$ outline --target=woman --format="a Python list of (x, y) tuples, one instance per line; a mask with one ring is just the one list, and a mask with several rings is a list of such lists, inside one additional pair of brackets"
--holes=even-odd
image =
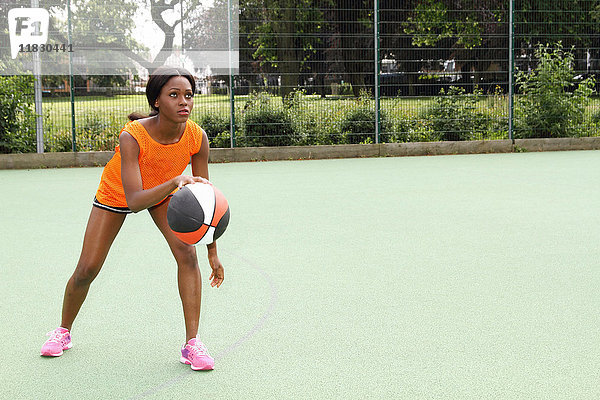
[[(191, 74), (183, 68), (161, 67), (150, 76), (146, 89), (146, 95), (153, 112), (146, 118), (138, 114), (129, 115), (130, 120), (121, 131), (115, 154), (104, 169), (85, 233), (81, 255), (75, 271), (66, 286), (63, 303), (61, 326), (49, 333), (50, 337), (42, 347), (41, 356), (61, 356), (63, 351), (72, 347), (70, 331), (73, 323), (86, 297), (91, 283), (99, 272), (111, 246), (128, 213), (148, 210), (154, 222), (165, 238), (177, 263), (179, 291), (183, 307), (186, 332), (186, 342), (182, 348), (181, 362), (188, 364), (195, 370), (214, 369), (214, 360), (209, 354), (204, 344), (197, 338), (201, 300), (201, 278), (195, 248), (180, 241), (169, 228), (166, 217), (169, 200), (173, 192), (185, 185), (197, 182), (208, 184), (208, 163), (209, 147), (207, 135), (198, 125), (188, 119), (193, 106), (195, 82)], [(224, 270), (217, 254), (216, 242), (208, 245), (208, 259), (212, 272), (210, 276), (211, 286), (221, 287), (224, 277)], [(180, 175), (191, 161), (192, 176)]]

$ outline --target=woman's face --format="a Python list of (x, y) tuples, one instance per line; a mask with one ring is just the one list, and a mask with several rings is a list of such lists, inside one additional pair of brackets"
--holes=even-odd
[(194, 94), (190, 83), (184, 76), (175, 76), (168, 80), (166, 84), (162, 88), (159, 97), (155, 100), (155, 105), (159, 110), (160, 115), (176, 122), (184, 122), (188, 119), (193, 107), (193, 98)]

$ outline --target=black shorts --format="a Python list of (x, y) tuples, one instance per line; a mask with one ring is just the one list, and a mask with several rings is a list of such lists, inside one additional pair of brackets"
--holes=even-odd
[(118, 207), (108, 206), (103, 204), (98, 201), (96, 197), (94, 197), (93, 204), (93, 206), (109, 211), (122, 214), (128, 214), (133, 212), (128, 208), (126, 207)]

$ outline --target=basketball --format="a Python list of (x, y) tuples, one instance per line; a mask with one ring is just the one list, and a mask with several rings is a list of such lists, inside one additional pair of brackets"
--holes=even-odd
[(224, 195), (213, 184), (195, 183), (184, 186), (172, 196), (167, 211), (167, 220), (171, 229), (179, 239), (190, 245), (201, 244), (210, 244), (219, 238), (227, 228), (230, 217), (229, 205)]

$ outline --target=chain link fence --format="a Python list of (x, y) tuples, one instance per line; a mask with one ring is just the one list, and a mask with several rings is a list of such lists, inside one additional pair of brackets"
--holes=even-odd
[[(132, 111), (150, 111), (143, 92), (149, 71), (163, 64), (185, 66), (196, 76), (198, 89), (192, 116), (206, 131), (213, 147), (276, 146), (599, 136), (600, 126), (596, 79), (600, 70), (600, 1), (516, 1), (382, 0), (360, 1), (338, 0), (215, 0), (211, 2), (136, 0), (97, 4), (90, 1), (40, 1), (37, 7), (49, 10), (48, 40), (52, 51), (38, 54), (42, 58), (41, 95), (44, 151), (69, 151), (112, 150), (118, 141), (118, 133)], [(0, 125), (0, 152), (36, 151), (35, 123), (25, 109), (34, 110), (33, 80), (21, 83), (22, 107), (0, 99), (1, 120), (19, 121), (20, 130), (9, 124)], [(32, 1), (7, 1), (0, 5), (0, 64), (0, 81), (31, 78), (35, 64), (33, 48), (21, 47), (17, 58), (10, 58), (15, 45), (7, 17), (10, 9), (31, 7)], [(24, 32), (36, 26), (30, 20), (12, 23)], [(23, 112), (8, 115), (10, 109)]]

